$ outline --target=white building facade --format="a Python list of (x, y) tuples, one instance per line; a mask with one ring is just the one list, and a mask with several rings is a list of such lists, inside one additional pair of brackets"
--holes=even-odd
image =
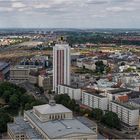
[(71, 99), (80, 100), (81, 98), (81, 89), (79, 88), (75, 88), (70, 86), (64, 85), (58, 85), (58, 94), (68, 94), (66, 95), (70, 96)]
[(53, 49), (53, 89), (56, 93), (57, 91), (57, 89), (59, 84), (63, 84), (70, 85), (70, 46), (67, 44), (56, 44)]
[(83, 104), (91, 108), (98, 108), (102, 110), (107, 110), (108, 108), (108, 98), (98, 94), (91, 93), (85, 92), (87, 91), (82, 91), (82, 104)]
[(132, 127), (133, 126), (138, 126), (139, 120), (139, 109), (137, 109), (132, 106), (123, 104), (116, 102), (110, 102), (109, 109), (111, 111), (117, 114), (121, 121), (126, 124)]

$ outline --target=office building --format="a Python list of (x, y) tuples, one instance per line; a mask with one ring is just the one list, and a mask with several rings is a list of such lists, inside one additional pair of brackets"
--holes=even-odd
[(86, 107), (94, 108), (98, 108), (102, 110), (107, 110), (108, 108), (108, 98), (97, 93), (94, 92), (96, 91), (82, 91), (82, 104), (88, 106)]
[(53, 49), (53, 89), (56, 93), (57, 91), (58, 85), (63, 85), (61, 84), (70, 85), (70, 46), (67, 44), (59, 43), (61, 44), (56, 44)]
[[(17, 65), (15, 66), (10, 68), (10, 81), (13, 81), (18, 83), (22, 82), (27, 81), (29, 80), (29, 76), (31, 71), (38, 71), (38, 68), (34, 66), (27, 66)], [(31, 76), (30, 78), (32, 78)]]
[(126, 129), (134, 129), (138, 127), (139, 121), (139, 109), (138, 109), (135, 107), (128, 103), (119, 103), (121, 102), (112, 101), (111, 103), (110, 101), (109, 110), (116, 113), (122, 122), (122, 124), (124, 124), (123, 126), (128, 128)]

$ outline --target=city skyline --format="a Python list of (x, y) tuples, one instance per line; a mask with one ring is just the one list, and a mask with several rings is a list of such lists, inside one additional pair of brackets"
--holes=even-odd
[(139, 14), (140, 10), (139, 8), (140, 4), (140, 0), (29, 0), (0, 0), (0, 16), (1, 20), (0, 24), (0, 28), (140, 28), (140, 19)]

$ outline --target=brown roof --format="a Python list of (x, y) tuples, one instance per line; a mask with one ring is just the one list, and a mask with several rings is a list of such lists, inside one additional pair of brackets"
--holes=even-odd
[(128, 102), (129, 98), (128, 99), (128, 95), (121, 95), (123, 96), (119, 96), (118, 99), (119, 102)]

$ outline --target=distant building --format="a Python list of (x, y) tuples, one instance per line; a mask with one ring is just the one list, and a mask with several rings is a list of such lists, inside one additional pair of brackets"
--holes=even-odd
[(109, 110), (116, 113), (122, 122), (122, 125), (126, 128), (130, 130), (134, 130), (132, 129), (138, 128), (139, 122), (139, 109), (138, 109), (135, 107), (128, 103), (121, 103), (112, 101), (111, 103), (110, 101)]
[(38, 84), (38, 80), (39, 72), (37, 71), (30, 70), (29, 77), (28, 81), (32, 84)]
[(5, 62), (0, 62), (0, 81), (2, 81), (8, 76), (10, 69), (10, 64)]
[(70, 85), (70, 46), (68, 44), (64, 44), (62, 43), (60, 44), (56, 44), (53, 48), (53, 89), (56, 93), (57, 91), (58, 85), (64, 84), (69, 85)]
[[(10, 70), (10, 81), (20, 82), (18, 83), (23, 82), (29, 80), (30, 72), (31, 70), (35, 71), (39, 70), (34, 66), (26, 66), (16, 65), (18, 66), (11, 67)], [(32, 78), (31, 76), (30, 78)]]
[[(86, 120), (82, 118), (73, 118), (73, 116), (72, 111), (62, 105), (61, 105), (51, 101), (50, 104), (42, 105), (33, 107), (33, 109), (28, 111), (25, 111), (24, 114), (24, 122), (30, 126), (31, 126), (32, 129), (25, 129), (26, 127), (26, 125), (22, 126), (18, 125), (18, 127), (14, 127), (11, 125), (16, 125), (16, 121), (12, 124), (8, 124), (8, 133), (11, 139), (15, 139), (16, 138), (15, 136), (22, 136), (20, 135), (24, 133), (24, 136), (22, 140), (27, 139), (31, 139), (31, 137), (29, 137), (29, 133), (33, 130), (35, 131), (35, 134), (32, 134), (35, 140), (38, 135), (38, 139), (47, 139), (51, 140), (58, 139), (71, 139), (75, 140), (76, 139), (81, 140), (85, 139), (88, 140), (93, 139), (97, 139), (97, 125), (92, 123), (92, 127), (88, 121), (86, 124)], [(18, 131), (18, 135), (16, 134), (17, 130)]]
[(48, 62), (48, 56), (36, 55), (35, 56), (29, 59), (23, 59), (20, 64), (21, 65), (29, 65), (36, 66), (42, 68), (42, 67), (46, 67)]
[(58, 85), (58, 94), (65, 94), (69, 95), (71, 99), (80, 100), (81, 100), (81, 89), (79, 88), (75, 88), (71, 86), (65, 85)]
[(38, 82), (38, 86), (43, 88), (45, 90), (52, 90), (53, 86), (52, 88), (53, 82), (53, 76), (51, 75), (39, 75)]
[(11, 67), (10, 70), (10, 80), (13, 81), (18, 81), (18, 82), (22, 81), (23, 82), (28, 80), (29, 78), (30, 69), (28, 67), (22, 66), (14, 66), (16, 67)]
[(102, 93), (102, 95), (107, 97), (109, 100), (110, 101), (116, 100), (122, 102), (127, 102), (129, 98), (128, 96), (132, 91), (128, 89), (124, 88), (114, 88), (110, 89), (106, 89), (106, 91)]

